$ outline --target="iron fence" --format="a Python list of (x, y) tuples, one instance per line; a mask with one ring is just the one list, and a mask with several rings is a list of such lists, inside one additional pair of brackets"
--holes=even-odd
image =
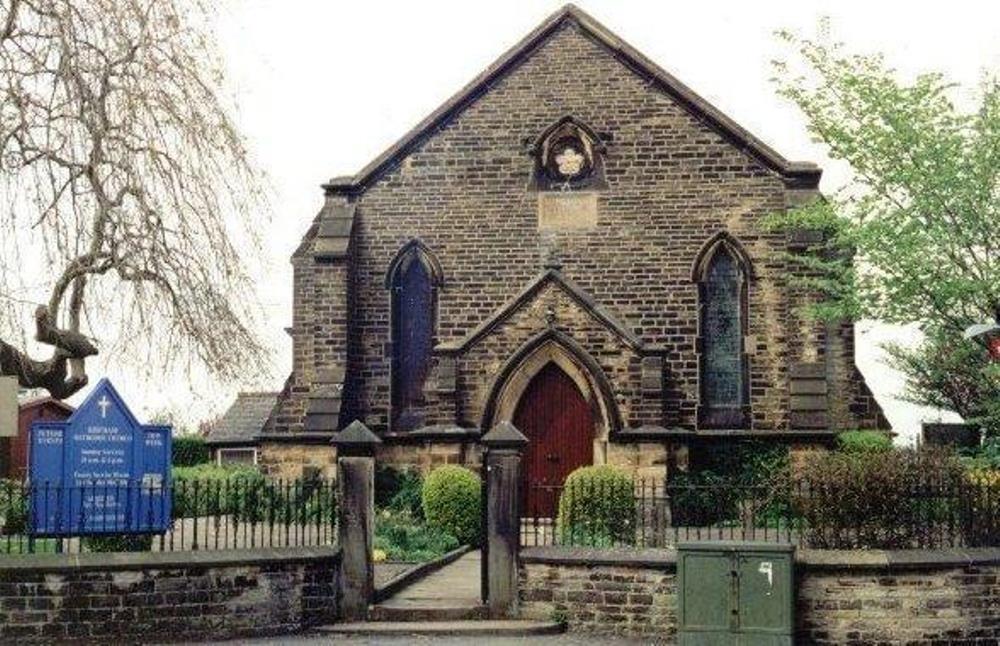
[(268, 480), (261, 478), (183, 480), (160, 486), (149, 482), (106, 482), (72, 486), (44, 482), (22, 483), (0, 480), (0, 557), (34, 553), (75, 553), (91, 551), (181, 551), (297, 547), (335, 544), (337, 535), (337, 483), (320, 479)]
[(842, 487), (825, 487), (805, 482), (789, 482), (755, 485), (726, 482), (706, 484), (684, 484), (638, 479), (621, 488), (620, 483), (597, 481), (577, 483), (569, 496), (563, 486), (533, 485), (522, 497), (521, 546), (670, 547), (687, 540), (731, 540), (791, 543), (803, 547), (830, 549), (889, 549), (1000, 546), (1000, 483), (922, 483), (860, 497), (845, 496)]

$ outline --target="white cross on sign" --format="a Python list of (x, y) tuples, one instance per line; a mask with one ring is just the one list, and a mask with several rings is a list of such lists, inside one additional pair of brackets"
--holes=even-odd
[(106, 417), (107, 409), (111, 404), (106, 395), (103, 395), (101, 399), (97, 403), (101, 409), (101, 413), (102, 419)]

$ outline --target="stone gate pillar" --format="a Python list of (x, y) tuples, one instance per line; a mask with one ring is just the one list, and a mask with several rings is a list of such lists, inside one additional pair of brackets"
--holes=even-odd
[(486, 467), (486, 510), (485, 563), (484, 574), (486, 578), (486, 602), (491, 618), (505, 618), (515, 616), (517, 612), (518, 592), (518, 556), (520, 533), (520, 515), (521, 455), (527, 443), (527, 438), (509, 422), (501, 422), (481, 439), (486, 448), (484, 459)]
[(355, 420), (343, 430), (335, 434), (332, 443), (337, 447), (338, 509), (338, 538), (341, 551), (341, 566), (338, 584), (339, 616), (347, 621), (357, 621), (366, 619), (369, 604), (373, 597), (374, 584), (373, 561), (374, 509), (374, 475), (375, 451), (381, 440), (359, 421)]

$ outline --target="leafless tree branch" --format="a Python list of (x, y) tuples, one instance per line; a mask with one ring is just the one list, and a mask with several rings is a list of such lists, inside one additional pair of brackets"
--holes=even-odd
[[(90, 336), (113, 343), (121, 353), (158, 347), (164, 368), (197, 360), (221, 379), (239, 379), (248, 366), (259, 366), (267, 354), (253, 329), (257, 303), (245, 263), (259, 252), (257, 232), (267, 206), (260, 174), (254, 167), (221, 93), (223, 76), (209, 27), (211, 3), (195, 0), (0, 0), (0, 185), (15, 197), (12, 209), (0, 212), (0, 226), (25, 239), (24, 252), (42, 258), (49, 286), (48, 304), (36, 310), (35, 339), (54, 348), (52, 358), (38, 362), (12, 342), (0, 340), (0, 374), (14, 374), (25, 387), (44, 387), (57, 397), (67, 397), (87, 383), (84, 360), (98, 351)], [(10, 272), (0, 271), (0, 293), (15, 293)], [(117, 330), (118, 339), (108, 339), (109, 330)]]

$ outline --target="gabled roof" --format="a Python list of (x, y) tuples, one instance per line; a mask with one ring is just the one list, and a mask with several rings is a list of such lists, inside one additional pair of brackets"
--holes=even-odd
[(18, 394), (17, 399), (18, 407), (21, 411), (45, 405), (51, 405), (61, 409), (68, 414), (72, 414), (75, 410), (74, 407), (60, 400), (54, 398), (47, 394), (33, 393)]
[(354, 194), (364, 190), (421, 144), (444, 124), (488, 91), (492, 85), (507, 74), (558, 31), (565, 23), (572, 22), (586, 34), (604, 46), (637, 74), (646, 78), (650, 85), (669, 95), (702, 121), (715, 129), (746, 153), (777, 174), (790, 185), (805, 188), (817, 188), (822, 170), (812, 162), (794, 162), (788, 160), (663, 69), (576, 6), (569, 4), (556, 12), (398, 141), (355, 175), (331, 179), (323, 188), (329, 193)]
[(551, 283), (559, 287), (581, 307), (632, 348), (638, 350), (642, 348), (643, 343), (629, 328), (581, 287), (563, 275), (558, 269), (548, 268), (533, 279), (522, 291), (507, 302), (490, 317), (478, 325), (460, 340), (439, 344), (436, 349), (442, 352), (462, 352), (477, 342), (524, 305), (546, 285)]
[(236, 400), (206, 435), (206, 442), (213, 445), (228, 444), (251, 444), (256, 443), (267, 421), (276, 405), (278, 397), (278, 392), (242, 392), (237, 395)]

